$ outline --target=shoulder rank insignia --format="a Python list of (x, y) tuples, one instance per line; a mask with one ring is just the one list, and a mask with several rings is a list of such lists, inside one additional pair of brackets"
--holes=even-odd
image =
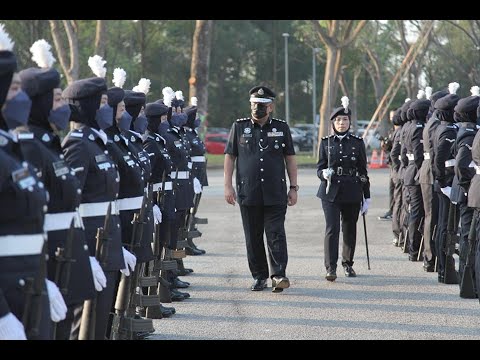
[(242, 121), (249, 120), (249, 118), (240, 118), (235, 121), (239, 122)]
[(273, 118), (271, 119), (274, 120), (281, 122), (286, 123), (286, 121), (281, 119)]
[(82, 138), (84, 134), (79, 132), (71, 132), (70, 135), (70, 137), (81, 138)]

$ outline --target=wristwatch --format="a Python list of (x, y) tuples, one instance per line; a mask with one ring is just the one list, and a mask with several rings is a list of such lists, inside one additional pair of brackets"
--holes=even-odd
[(293, 189), (298, 192), (299, 188), (299, 185), (290, 185), (290, 187), (288, 188)]

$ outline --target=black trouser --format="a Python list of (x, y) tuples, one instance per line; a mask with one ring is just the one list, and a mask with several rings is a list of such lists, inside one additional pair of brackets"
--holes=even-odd
[(107, 287), (102, 290), (103, 291), (97, 293), (97, 301), (95, 331), (95, 340), (105, 340), (107, 332), (107, 326), (109, 322), (110, 324), (109, 317), (110, 313), (115, 301), (117, 284), (117, 280), (119, 273), (119, 269), (114, 271), (104, 271), (107, 281)]
[(422, 193), (424, 212), (424, 233), (423, 231), (424, 239), (424, 257), (425, 261), (429, 262), (433, 261), (436, 255), (435, 246), (435, 240), (433, 236), (434, 229), (437, 224), (438, 218), (438, 194), (434, 190), (433, 184), (420, 184)]
[(343, 241), (342, 260), (342, 265), (353, 265), (353, 261), (356, 243), (356, 226), (359, 214), (361, 203), (338, 203), (322, 200), (322, 205), (325, 217), (326, 225), (326, 229), (324, 241), (324, 253), (325, 251), (324, 261), (327, 271), (335, 271), (337, 266), (339, 245), (340, 219), (342, 223)]
[(409, 220), (410, 212), (409, 208), (410, 202), (410, 194), (408, 190), (408, 187), (402, 184), (402, 207), (400, 221), (400, 228), (403, 233), (404, 237), (403, 236), (403, 240), (408, 246), (408, 238), (406, 238)]
[(82, 314), (83, 308), (83, 303), (79, 304), (74, 304), (67, 306), (66, 318), (56, 324), (56, 333), (55, 340), (78, 340)]
[(442, 193), (437, 192), (438, 196), (439, 204), (438, 220), (437, 225), (435, 240), (435, 246), (437, 257), (437, 270), (440, 275), (444, 276), (445, 262), (445, 256), (446, 258), (445, 248), (447, 235), (448, 213), (449, 215), (450, 200), (447, 196)]
[(390, 176), (389, 187), (389, 214), (392, 215), (393, 215), (394, 202), (394, 194), (395, 184), (393, 180), (392, 176)]
[(409, 243), (409, 247), (408, 247), (410, 255), (416, 257), (419, 251), (422, 234), (418, 229), (422, 218), (424, 216), (423, 201), (422, 196), (421, 189), (419, 185), (409, 185), (411, 186), (406, 186), (409, 193), (410, 203), (410, 214), (408, 223)]
[(400, 180), (396, 180), (394, 187), (393, 203), (392, 222), (392, 230), (397, 240), (401, 232), (401, 224), (402, 202), (402, 184)]
[(464, 269), (469, 251), (469, 245), (468, 236), (470, 229), (471, 224), (473, 217), (474, 209), (467, 206), (467, 204), (461, 203), (459, 205), (460, 210), (460, 214), (461, 220), (460, 218), (461, 229), (459, 241), (459, 255), (460, 253), (459, 262), (459, 271), (460, 279), (462, 278)]
[(287, 205), (257, 206), (252, 206), (240, 205), (240, 208), (246, 243), (248, 263), (253, 278), (258, 279), (267, 279), (269, 276), (269, 271), (267, 259), (265, 251), (263, 234), (266, 234), (269, 257), (272, 272), (270, 277), (277, 276), (286, 276), (286, 269), (288, 258), (285, 229), (284, 225)]

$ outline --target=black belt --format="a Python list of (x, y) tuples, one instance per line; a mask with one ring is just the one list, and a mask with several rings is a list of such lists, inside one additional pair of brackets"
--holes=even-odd
[(352, 168), (346, 168), (348, 169), (341, 167), (336, 167), (338, 168), (334, 168), (335, 174), (339, 176), (356, 176), (356, 169)]

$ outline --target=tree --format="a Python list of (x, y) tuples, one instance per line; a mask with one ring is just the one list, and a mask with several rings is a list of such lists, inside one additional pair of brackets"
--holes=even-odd
[(213, 20), (196, 20), (195, 32), (193, 36), (192, 55), (189, 84), (190, 85), (189, 92), (189, 97), (196, 96), (198, 99), (198, 111), (199, 115), (207, 115), (208, 111), (208, 95), (209, 73), (210, 56), (211, 50), (213, 26), (214, 24)]
[[(312, 20), (311, 22), (317, 35), (326, 48), (326, 65), (323, 85), (322, 100), (320, 108), (320, 116), (319, 137), (325, 136), (328, 132), (329, 126), (328, 122), (329, 100), (329, 95), (334, 101), (337, 90), (342, 61), (342, 52), (344, 48), (352, 43), (366, 24), (368, 20), (361, 20), (357, 22), (353, 20), (326, 20), (326, 27), (322, 26), (321, 22), (317, 20)], [(331, 94), (329, 94), (329, 84), (331, 84)]]
[[(78, 27), (75, 20), (62, 20), (65, 32), (65, 34), (62, 34), (60, 20), (49, 20), (51, 29), (51, 32), (58, 58), (60, 64), (66, 77), (68, 84), (70, 84), (79, 78), (79, 61), (78, 38)], [(68, 43), (68, 56), (66, 48), (65, 36)]]
[(105, 52), (106, 48), (105, 50), (107, 31), (107, 22), (104, 20), (97, 20), (96, 28), (95, 47), (95, 53), (103, 58), (105, 58), (106, 53)]

